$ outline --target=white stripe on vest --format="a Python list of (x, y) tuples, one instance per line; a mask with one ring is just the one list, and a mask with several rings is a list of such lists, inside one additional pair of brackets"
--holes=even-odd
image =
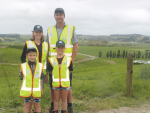
[[(43, 42), (45, 46), (46, 50), (47, 51), (48, 51), (47, 48), (48, 48), (46, 42)], [(45, 61), (43, 69), (46, 69), (47, 58), (46, 61)]]

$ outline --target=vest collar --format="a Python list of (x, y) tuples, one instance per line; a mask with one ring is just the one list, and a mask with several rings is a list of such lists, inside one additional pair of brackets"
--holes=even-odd
[(32, 62), (28, 60), (28, 62), (29, 66), (34, 65), (36, 65), (36, 60), (33, 62)]

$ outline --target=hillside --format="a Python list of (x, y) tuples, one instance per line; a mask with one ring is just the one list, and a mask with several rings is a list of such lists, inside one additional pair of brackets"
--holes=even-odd
[[(77, 35), (79, 41), (79, 45), (84, 46), (109, 46), (108, 43), (112, 43), (116, 42), (114, 43), (121, 42), (130, 42), (135, 43), (139, 42), (146, 43), (150, 43), (150, 36), (143, 35), (139, 34), (120, 34), (104, 35), (96, 35), (98, 36), (90, 35), (83, 35), (79, 34), (81, 35)], [(23, 43), (27, 40), (28, 40), (33, 36), (30, 34), (0, 34), (0, 44), (5, 43), (12, 43), (16, 44), (19, 43)], [(46, 35), (45, 36), (46, 38)]]

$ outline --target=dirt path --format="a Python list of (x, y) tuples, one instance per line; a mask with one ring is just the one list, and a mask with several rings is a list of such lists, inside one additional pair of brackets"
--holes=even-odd
[[(95, 58), (99, 58), (91, 55), (90, 55), (79, 53), (76, 54), (84, 55), (89, 57), (91, 57), (83, 60), (78, 61), (74, 61), (74, 63), (81, 62), (83, 62), (95, 59)], [(113, 61), (107, 60), (102, 60), (111, 64), (117, 64)], [(6, 63), (0, 63), (1, 64), (6, 64), (17, 65), (21, 65), (19, 64)]]
[(102, 60), (111, 64), (117, 64), (113, 61), (107, 60)]
[(21, 65), (19, 64), (8, 63), (0, 63), (1, 64), (6, 64), (17, 65)]
[(74, 61), (74, 63), (87, 61), (92, 60), (96, 58), (99, 58), (91, 55), (89, 55), (80, 53), (76, 53), (78, 54), (90, 57), (91, 58), (89, 58), (82, 60), (78, 61)]
[(1, 45), (0, 48), (4, 48), (9, 47), (5, 45)]
[[(74, 61), (74, 63), (87, 61), (92, 60), (96, 58), (99, 58), (97, 57), (85, 54), (79, 53), (76, 54), (84, 55), (89, 57), (91, 57), (83, 60), (78, 61)], [(19, 64), (7, 63), (0, 63), (1, 64), (6, 64), (17, 65), (21, 65)]]
[(150, 105), (143, 105), (139, 107), (130, 108), (132, 107), (121, 107), (118, 109), (113, 109), (105, 110), (101, 110), (98, 112), (96, 113), (150, 113)]

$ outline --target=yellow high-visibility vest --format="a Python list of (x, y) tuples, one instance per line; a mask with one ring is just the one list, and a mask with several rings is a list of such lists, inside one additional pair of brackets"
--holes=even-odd
[[(43, 71), (44, 74), (46, 74), (46, 65), (47, 59), (48, 47), (48, 43), (46, 42), (42, 42), (42, 51), (41, 62), (44, 66)], [(27, 46), (27, 50), (29, 47), (33, 47), (36, 48), (37, 52), (37, 54), (36, 61), (39, 62), (39, 52), (37, 47), (34, 41), (27, 41), (25, 42)], [(26, 60), (27, 61), (28, 61), (27, 57)]]
[(34, 75), (32, 75), (32, 72), (30, 67), (28, 63), (29, 62), (24, 62), (26, 63), (21, 64), (21, 68), (23, 76), (22, 87), (21, 85), (20, 96), (23, 97), (28, 97), (32, 96), (36, 98), (40, 98), (41, 96), (41, 81), (40, 77), (41, 79), (41, 75), (43, 68), (43, 64), (38, 62), (36, 62), (36, 66), (35, 68)]
[[(72, 40), (73, 35), (73, 31), (75, 28), (76, 27), (67, 24), (64, 28), (60, 36), (60, 39), (59, 40), (63, 40), (65, 42), (65, 46), (66, 48), (64, 52), (64, 54), (68, 56), (72, 56), (73, 47), (72, 43), (71, 39)], [(49, 37), (48, 39), (50, 47), (49, 52), (49, 56), (52, 57), (56, 55), (57, 53), (55, 49), (56, 45), (57, 40), (58, 42), (57, 29), (56, 31), (56, 26), (50, 26), (48, 29), (48, 37)]]
[(52, 87), (60, 87), (60, 86), (64, 87), (68, 87), (70, 86), (69, 71), (69, 67), (71, 63), (72, 58), (68, 56), (65, 55), (62, 60), (61, 66), (59, 68), (59, 64), (57, 60), (56, 56), (49, 58), (49, 61), (53, 68), (52, 73)]

